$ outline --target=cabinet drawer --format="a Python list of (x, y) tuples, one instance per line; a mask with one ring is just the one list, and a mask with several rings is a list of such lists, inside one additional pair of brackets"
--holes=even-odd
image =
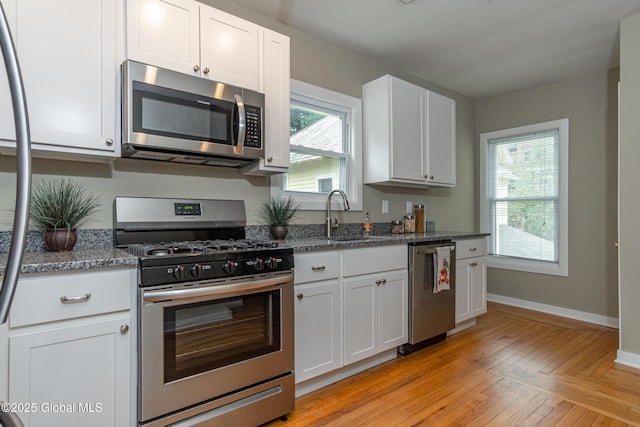
[(482, 237), (483, 238), (470, 239), (456, 240), (456, 259), (462, 259), (474, 257), (482, 257), (486, 256), (487, 250), (486, 238)]
[(344, 250), (344, 270), (343, 275), (346, 277), (391, 270), (406, 269), (408, 261), (408, 250), (406, 245), (399, 245), (395, 246), (386, 246)]
[(10, 327), (16, 327), (119, 311), (130, 310), (131, 294), (131, 269), (107, 269), (98, 271), (40, 275), (33, 277), (25, 276), (21, 278), (17, 287), (10, 313)]
[(296, 254), (294, 260), (295, 265), (294, 272), (294, 280), (295, 284), (331, 279), (339, 277), (340, 267), (340, 253), (337, 251), (330, 251), (326, 252), (321, 252), (305, 254)]

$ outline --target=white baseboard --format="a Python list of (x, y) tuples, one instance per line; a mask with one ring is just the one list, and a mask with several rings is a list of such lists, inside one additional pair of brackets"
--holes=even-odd
[(635, 368), (640, 369), (640, 354), (631, 353), (626, 351), (618, 350), (617, 353), (617, 357), (614, 361), (621, 364)]
[(495, 302), (524, 308), (574, 319), (617, 329), (619, 328), (619, 319), (607, 316), (570, 309), (556, 306), (533, 302), (525, 300), (493, 294), (487, 294), (487, 300)]

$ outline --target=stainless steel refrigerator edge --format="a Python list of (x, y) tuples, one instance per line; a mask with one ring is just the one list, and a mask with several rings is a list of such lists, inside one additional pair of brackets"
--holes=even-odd
[[(412, 244), (408, 246), (409, 250), (408, 264), (409, 262), (409, 325), (408, 330), (409, 336), (408, 343), (399, 347), (399, 352), (406, 355), (446, 338), (446, 332), (455, 328), (455, 243), (448, 241), (428, 244)], [(438, 247), (451, 247), (449, 265), (450, 290), (433, 293), (435, 276), (434, 267), (434, 259)]]
[[(15, 125), (16, 138), (17, 186), (14, 222), (12, 230), (12, 237), (4, 275), (0, 292), (0, 325), (6, 323), (20, 273), (25, 246), (29, 215), (31, 186), (31, 160), (29, 126), (24, 89), (14, 44), (12, 40), (7, 18), (2, 4), (0, 1), (0, 44), (6, 69), (11, 94)], [(15, 414), (0, 411), (0, 423), (6, 427), (22, 426), (22, 424)]]

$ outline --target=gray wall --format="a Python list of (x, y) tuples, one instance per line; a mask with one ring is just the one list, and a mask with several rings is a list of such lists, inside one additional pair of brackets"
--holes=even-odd
[[(472, 231), (476, 229), (475, 186), (476, 172), (474, 132), (475, 106), (474, 100), (426, 82), (411, 78), (391, 68), (282, 24), (274, 19), (226, 0), (207, 0), (207, 4), (290, 36), (291, 40), (291, 72), (293, 78), (353, 96), (361, 99), (361, 85), (386, 73), (390, 73), (457, 99), (457, 187), (453, 189), (415, 190), (364, 186), (364, 210), (369, 211), (374, 222), (385, 222), (403, 217), (406, 200), (427, 204), (427, 219), (434, 221), (439, 230)], [(99, 164), (46, 160), (34, 160), (35, 179), (54, 176), (71, 176), (84, 183), (90, 190), (102, 193), (104, 204), (100, 212), (84, 224), (82, 228), (110, 228), (112, 223), (111, 205), (114, 195), (207, 197), (214, 198), (242, 198), (246, 200), (248, 222), (255, 225), (259, 222), (256, 215), (261, 201), (269, 198), (269, 179), (261, 177), (244, 177), (234, 170), (197, 166), (188, 166), (127, 159), (120, 159), (111, 164)], [(0, 230), (10, 229), (10, 211), (15, 191), (15, 183), (12, 171), (14, 158), (0, 155), (0, 211), (8, 213), (0, 216)], [(297, 223), (324, 223), (323, 212), (303, 212)], [(341, 215), (342, 222), (361, 222), (365, 212), (349, 212)], [(381, 200), (389, 200), (390, 214), (381, 214)]]
[(476, 127), (479, 133), (569, 117), (569, 276), (565, 277), (529, 273), (489, 268), (487, 281), (489, 293), (608, 316), (617, 317), (618, 311), (617, 286), (616, 222), (617, 130), (616, 126), (617, 108), (617, 72), (598, 74), (575, 80), (567, 81), (500, 96), (486, 98), (477, 100)]
[(640, 323), (638, 315), (638, 304), (640, 300), (640, 283), (638, 277), (638, 261), (640, 257), (640, 228), (637, 221), (640, 216), (640, 197), (638, 197), (638, 162), (640, 155), (640, 54), (637, 41), (640, 40), (640, 14), (635, 14), (622, 20), (621, 26), (620, 109), (620, 266), (620, 305), (621, 311), (620, 322), (620, 350), (638, 355), (636, 363), (640, 363)]

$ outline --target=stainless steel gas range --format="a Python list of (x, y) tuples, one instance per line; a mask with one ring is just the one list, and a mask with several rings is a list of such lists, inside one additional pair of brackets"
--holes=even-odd
[(246, 221), (244, 202), (236, 200), (211, 200), (116, 197), (114, 204), (114, 244), (138, 256), (138, 420), (140, 426), (255, 426), (286, 414), (294, 409), (293, 298), (293, 251), (273, 241), (246, 241), (244, 229)]

